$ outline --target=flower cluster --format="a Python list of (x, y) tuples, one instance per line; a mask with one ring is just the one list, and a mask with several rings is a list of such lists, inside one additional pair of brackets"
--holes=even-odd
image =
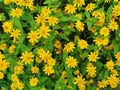
[(2, 89), (5, 88), (5, 90), (104, 90), (119, 89), (120, 87), (120, 51), (120, 1), (118, 0), (0, 0), (0, 25), (1, 23), (0, 32), (0, 86)]

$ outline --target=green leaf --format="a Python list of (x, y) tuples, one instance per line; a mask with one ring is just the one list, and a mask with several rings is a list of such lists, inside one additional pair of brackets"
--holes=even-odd
[(49, 78), (47, 77), (41, 77), (40, 80), (40, 82), (44, 82)]
[(70, 19), (66, 16), (63, 16), (58, 20), (63, 21), (68, 21)]
[(69, 39), (65, 34), (61, 33), (60, 32), (59, 37), (67, 41), (69, 41)]
[(91, 28), (93, 23), (89, 21), (87, 21), (87, 26), (89, 31)]
[(113, 6), (111, 5), (108, 9), (106, 15), (107, 15), (106, 19), (108, 23), (110, 20), (110, 15), (112, 12)]

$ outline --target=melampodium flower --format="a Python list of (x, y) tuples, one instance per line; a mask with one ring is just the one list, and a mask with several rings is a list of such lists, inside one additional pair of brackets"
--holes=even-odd
[(108, 22), (108, 28), (112, 30), (112, 31), (117, 30), (118, 30), (118, 26), (117, 22), (116, 22), (113, 20), (111, 20), (109, 24)]
[(86, 83), (84, 78), (82, 78), (82, 75), (78, 75), (80, 76), (77, 76), (77, 79), (75, 76), (74, 80), (75, 80), (74, 84), (77, 84), (80, 90), (85, 90), (86, 86), (85, 85)]
[(93, 62), (97, 62), (96, 61), (98, 58), (98, 54), (95, 52), (90, 52), (90, 54), (88, 56), (89, 61)]
[(110, 31), (107, 27), (102, 27), (100, 30), (100, 34), (104, 36), (108, 36)]
[(75, 26), (78, 31), (84, 31), (84, 23), (80, 22), (82, 21), (77, 21)]
[(119, 16), (120, 14), (120, 5), (115, 5), (112, 11), (112, 12), (115, 16)]
[(88, 46), (88, 44), (86, 40), (81, 39), (81, 40), (78, 41), (78, 46), (82, 49), (86, 49)]
[(118, 85), (120, 80), (118, 80), (120, 79), (113, 75), (110, 75), (110, 77), (108, 77), (108, 81), (111, 88), (116, 88)]
[(23, 12), (22, 9), (18, 8), (13, 9), (11, 10), (11, 14), (9, 14), (13, 17), (17, 17), (18, 19), (21, 15), (22, 17)]
[(0, 79), (3, 79), (4, 77), (4, 76), (3, 72), (0, 72)]
[(31, 31), (30, 33), (29, 31), (27, 38), (29, 38), (29, 43), (30, 41), (33, 45), (37, 42), (38, 42), (39, 37), (37, 31)]
[(35, 18), (35, 22), (38, 24), (42, 23), (42, 24), (46, 22), (46, 20), (44, 19), (46, 19), (43, 15), (39, 14), (37, 14), (37, 16)]
[(73, 3), (74, 1), (74, 5), (80, 7), (78, 6), (82, 7), (80, 6), (85, 5), (85, 1), (83, 0), (74, 0)]
[(75, 13), (77, 8), (73, 5), (69, 4), (68, 3), (65, 7), (65, 11), (69, 14), (71, 14)]
[(30, 86), (36, 86), (38, 84), (39, 80), (35, 77), (36, 78), (32, 77), (29, 82), (30, 84)]
[(87, 71), (89, 76), (91, 77), (95, 77), (96, 75), (96, 68), (92, 63), (88, 63), (87, 66), (87, 70), (85, 71)]
[(91, 3), (87, 5), (85, 9), (90, 12), (93, 11), (94, 7), (95, 9), (95, 4), (93, 3)]
[(66, 44), (63, 50), (67, 52), (68, 53), (72, 52), (75, 47), (75, 44), (72, 42), (70, 42)]
[(46, 65), (45, 66), (45, 67), (43, 71), (45, 72), (45, 75), (46, 73), (49, 77), (51, 74), (54, 74), (54, 69), (53, 71), (52, 66)]
[(13, 27), (13, 22), (9, 21), (5, 21), (7, 22), (4, 22), (2, 26), (5, 33), (10, 33), (12, 31)]
[(23, 61), (25, 64), (29, 64), (34, 61), (33, 60), (32, 58), (35, 56), (31, 53), (33, 52), (24, 51), (26, 52), (22, 53), (22, 56), (20, 58), (22, 59), (22, 63)]
[(107, 69), (109, 70), (113, 70), (114, 68), (114, 62), (111, 60), (107, 62), (106, 65)]
[(109, 85), (108, 80), (101, 80), (103, 81), (98, 81), (98, 86), (99, 88), (103, 88), (107, 87), (108, 83)]
[(74, 57), (70, 56), (67, 58), (66, 57), (66, 62), (65, 63), (69, 66), (67, 67), (74, 68), (76, 67), (78, 62), (77, 61)]
[(15, 45), (11, 45), (9, 48), (9, 53), (12, 53), (10, 54), (14, 53), (14, 49), (17, 47)]
[(53, 26), (58, 23), (58, 18), (51, 16), (52, 17), (48, 17), (48, 22), (50, 26)]
[(31, 69), (32, 73), (35, 73), (33, 74), (38, 73), (39, 69), (37, 66), (33, 66)]
[(41, 11), (41, 13), (44, 17), (48, 17), (51, 13), (51, 9), (46, 7), (43, 7)]
[(38, 31), (39, 37), (48, 38), (48, 37), (50, 34), (49, 35), (50, 30), (48, 26), (43, 25), (39, 28), (41, 29), (38, 29)]

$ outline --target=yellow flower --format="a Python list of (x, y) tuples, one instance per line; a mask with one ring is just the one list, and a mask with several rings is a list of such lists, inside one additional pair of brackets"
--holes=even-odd
[(43, 71), (45, 72), (45, 75), (46, 73), (49, 77), (51, 74), (54, 74), (54, 69), (53, 71), (52, 66), (46, 65), (45, 66), (45, 67)]
[(95, 77), (96, 75), (96, 68), (92, 63), (88, 63), (87, 66), (87, 70), (85, 71), (87, 71), (89, 76), (91, 77)]
[(107, 62), (106, 65), (107, 69), (109, 70), (113, 70), (114, 68), (114, 62), (111, 60)]
[(25, 2), (25, 7), (30, 9), (31, 10), (35, 9), (34, 8), (34, 2), (33, 1), (35, 0), (24, 0)]
[(22, 17), (23, 12), (22, 9), (18, 8), (13, 9), (11, 10), (11, 14), (9, 14), (13, 17), (17, 17), (18, 19), (21, 15)]
[(0, 60), (0, 71), (3, 71), (7, 69), (8, 68), (8, 64), (10, 63), (6, 62), (6, 60)]
[(32, 73), (38, 73), (39, 69), (38, 67), (34, 66), (31, 68)]
[(115, 58), (118, 60), (120, 60), (120, 51), (119, 51), (115, 54)]
[(90, 52), (90, 54), (88, 56), (89, 61), (93, 62), (97, 62), (96, 61), (98, 58), (98, 54), (95, 52)]
[(77, 61), (74, 57), (70, 56), (67, 58), (66, 57), (66, 62), (65, 63), (69, 66), (67, 67), (74, 68), (76, 67), (78, 62)]
[(102, 41), (103, 45), (108, 45), (109, 41), (109, 40), (110, 39), (107, 38), (103, 39), (103, 43)]
[(75, 24), (76, 29), (79, 31), (84, 31), (84, 26), (85, 24), (80, 21), (77, 21)]
[(108, 83), (108, 80), (101, 80), (103, 81), (98, 81), (98, 86), (99, 88), (103, 88), (107, 87)]
[(46, 63), (50, 58), (51, 60), (51, 55), (52, 55), (48, 50), (47, 52), (45, 51), (40, 53), (39, 52), (39, 57)]
[(75, 70), (74, 73), (74, 75), (77, 75), (81, 72), (79, 70)]
[(4, 59), (5, 57), (5, 55), (1, 53), (3, 52), (0, 51), (0, 61)]
[(85, 9), (90, 12), (93, 11), (94, 7), (95, 9), (95, 4), (93, 3), (91, 3), (87, 5)]
[(15, 82), (19, 82), (18, 76), (16, 74), (12, 74), (11, 77), (12, 81)]
[(25, 1), (23, 0), (17, 0), (17, 3), (15, 3), (19, 6), (25, 6)]
[(103, 39), (101, 38), (97, 38), (94, 40), (92, 40), (96, 43), (95, 44), (99, 46), (103, 44)]
[(23, 74), (24, 70), (23, 72), (23, 66), (15, 66), (14, 69), (14, 73), (17, 74)]
[(60, 49), (62, 48), (61, 42), (58, 40), (56, 40), (54, 44), (54, 47)]
[(13, 31), (9, 33), (12, 34), (10, 36), (14, 38), (18, 39), (18, 38), (21, 34), (20, 35), (20, 30), (18, 29), (14, 30), (11, 30)]
[(11, 90), (16, 90), (17, 88), (16, 83), (12, 83), (11, 86)]
[(34, 77), (36, 78), (32, 77), (29, 82), (30, 84), (30, 86), (37, 86), (37, 85), (39, 81), (36, 77)]
[(112, 12), (115, 16), (119, 16), (120, 14), (120, 6), (119, 5), (115, 5), (112, 11)]
[(4, 50), (3, 51), (5, 50), (7, 45), (4, 43), (2, 44), (0, 44), (0, 50)]
[(35, 58), (35, 59), (37, 63), (41, 63), (42, 61), (43, 60), (38, 57)]
[(35, 18), (35, 22), (39, 25), (41, 22), (42, 24), (46, 22), (46, 20), (44, 19), (46, 19), (43, 15), (39, 14), (37, 14), (37, 16)]
[(48, 65), (53, 67), (54, 65), (55, 67), (56, 61), (56, 60), (52, 58), (50, 58), (47, 62)]
[(48, 22), (50, 26), (53, 26), (58, 23), (58, 18), (51, 16), (52, 17), (48, 17)]
[(82, 49), (86, 49), (88, 46), (88, 44), (86, 40), (81, 39), (81, 40), (78, 41), (78, 46)]
[(22, 82), (18, 82), (17, 84), (17, 88), (20, 90), (22, 90), (24, 88), (24, 84)]
[(3, 79), (4, 77), (4, 76), (3, 72), (0, 72), (0, 79)]
[(29, 64), (34, 61), (33, 60), (32, 58), (35, 56), (31, 53), (33, 52), (24, 51), (26, 52), (22, 53), (22, 56), (20, 58), (22, 59), (22, 63), (23, 61), (25, 64)]
[(63, 50), (68, 53), (72, 52), (75, 47), (75, 44), (72, 42), (70, 42), (66, 44)]
[(71, 14), (75, 13), (77, 8), (73, 5), (69, 4), (68, 3), (65, 7), (65, 11), (69, 14)]
[(74, 84), (77, 84), (80, 90), (85, 90), (86, 88), (85, 83), (86, 83), (84, 78), (82, 78), (82, 75), (78, 75), (80, 76), (77, 76), (77, 79), (75, 76), (74, 80), (75, 80)]
[(117, 30), (118, 30), (118, 26), (117, 22), (116, 22), (113, 20), (111, 20), (109, 24), (108, 22), (108, 28), (112, 30), (112, 31)]
[(29, 31), (27, 38), (29, 38), (29, 43), (30, 41), (33, 45), (37, 42), (38, 42), (39, 37), (37, 31), (31, 31), (30, 33)]
[(111, 88), (116, 88), (118, 86), (119, 82), (119, 78), (115, 77), (117, 76), (112, 75), (111, 74), (109, 78), (108, 76), (108, 81), (110, 85)]
[(110, 31), (107, 27), (102, 27), (100, 30), (100, 34), (104, 36), (108, 36)]
[(100, 14), (100, 12), (98, 11), (93, 11), (92, 13), (92, 17), (93, 15), (96, 19)]
[(51, 9), (47, 7), (43, 7), (41, 11), (41, 13), (44, 17), (48, 17), (51, 13)]
[(111, 75), (116, 76), (118, 76), (118, 71), (113, 69), (112, 71), (111, 69)]
[(7, 5), (11, 3), (11, 0), (2, 0), (5, 2), (3, 3)]
[(62, 78), (66, 78), (66, 71), (62, 71), (61, 79)]
[(14, 53), (14, 51), (16, 47), (15, 45), (11, 45), (9, 48), (9, 52), (10, 54)]
[(5, 21), (7, 22), (4, 22), (2, 26), (5, 33), (10, 33), (12, 31), (13, 27), (13, 22), (9, 21)]
[(38, 29), (38, 31), (39, 37), (48, 38), (48, 37), (50, 34), (49, 35), (50, 30), (48, 26), (43, 25), (39, 28), (41, 29)]
[(74, 0), (73, 3), (74, 1), (74, 5), (80, 7), (78, 6), (82, 7), (80, 6), (85, 5), (85, 1), (83, 0)]

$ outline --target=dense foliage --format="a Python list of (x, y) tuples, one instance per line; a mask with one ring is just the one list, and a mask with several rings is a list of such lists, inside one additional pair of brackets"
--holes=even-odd
[(0, 87), (4, 90), (115, 90), (120, 89), (120, 42), (120, 4), (119, 0), (0, 0)]

